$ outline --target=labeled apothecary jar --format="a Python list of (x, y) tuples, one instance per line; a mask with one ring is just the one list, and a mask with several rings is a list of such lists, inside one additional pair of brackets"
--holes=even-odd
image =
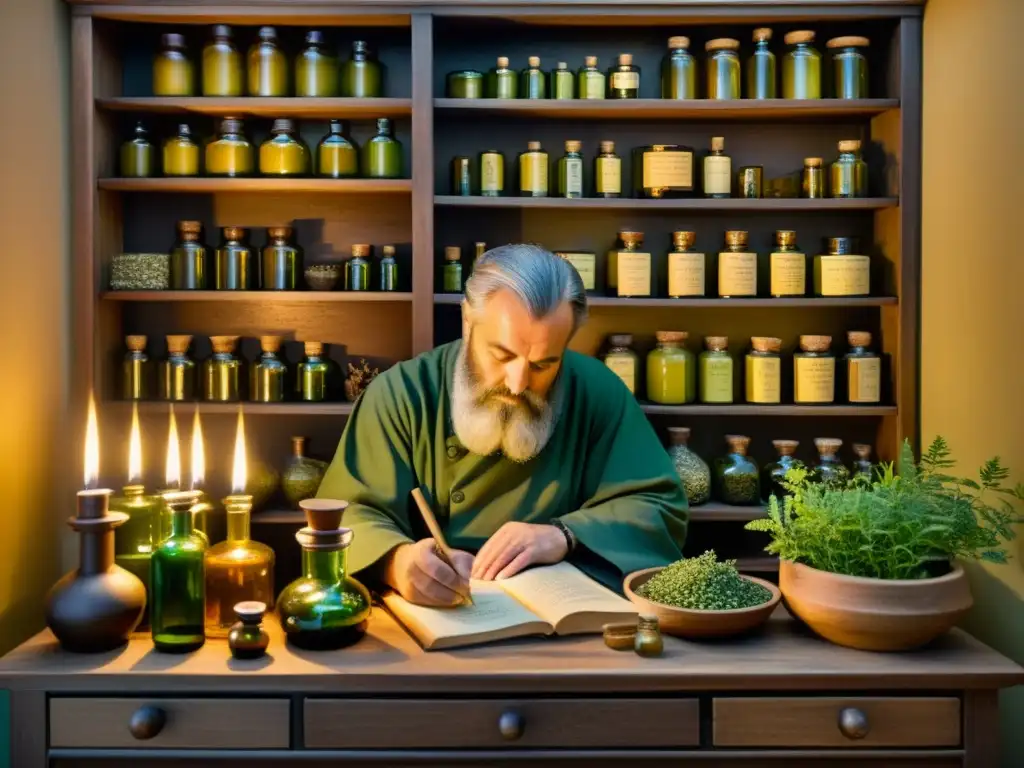
[(813, 267), (813, 279), (815, 295), (824, 297), (847, 296), (866, 296), (870, 294), (870, 256), (858, 254), (859, 242), (856, 237), (825, 237), (825, 246), (827, 253), (815, 256)]
[(255, 166), (255, 154), (253, 146), (244, 135), (242, 121), (234, 118), (226, 118), (220, 124), (218, 137), (206, 145), (205, 156), (206, 174), (210, 176), (239, 177), (252, 174)]
[(681, 404), (693, 402), (696, 398), (696, 358), (685, 346), (689, 334), (684, 331), (657, 331), (656, 335), (657, 347), (648, 354), (646, 362), (647, 399), (657, 404)]
[(799, 341), (799, 350), (794, 353), (794, 402), (798, 404), (824, 404), (833, 403), (835, 399), (835, 357), (830, 351), (831, 337), (823, 335), (801, 335)]
[(691, 431), (688, 427), (668, 427), (669, 443), (668, 452), (676, 472), (681, 480), (689, 506), (696, 506), (707, 502), (711, 495), (711, 473), (708, 464), (687, 446)]
[(705, 45), (707, 56), (706, 68), (707, 98), (717, 100), (741, 99), (741, 66), (738, 53), (740, 46), (739, 40), (729, 38), (716, 38), (708, 41)]
[(728, 336), (709, 336), (704, 339), (705, 350), (700, 354), (698, 363), (699, 371), (699, 380), (700, 402), (707, 404), (724, 404), (733, 402), (734, 362), (728, 351)]
[(608, 339), (609, 347), (603, 358), (604, 364), (617, 376), (621, 379), (631, 394), (635, 394), (637, 385), (639, 362), (638, 354), (632, 349), (633, 339), (632, 334), (612, 334)]
[(865, 53), (870, 43), (868, 38), (859, 36), (844, 36), (831, 39), (827, 42), (827, 47), (831, 53), (834, 78), (834, 97), (840, 99), (864, 99), (869, 97), (868, 61)]
[(748, 436), (728, 435), (724, 438), (728, 446), (728, 453), (714, 462), (713, 477), (716, 498), (724, 503), (735, 505), (753, 505), (761, 503), (759, 472), (756, 462), (746, 454), (751, 440)]
[(751, 349), (745, 357), (745, 401), (753, 404), (779, 404), (781, 400), (781, 339), (773, 337), (751, 337)]

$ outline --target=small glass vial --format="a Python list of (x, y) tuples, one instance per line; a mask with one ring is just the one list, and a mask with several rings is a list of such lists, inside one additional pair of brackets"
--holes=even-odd
[(741, 98), (740, 84), (741, 78), (741, 66), (738, 54), (740, 44), (738, 40), (730, 38), (716, 38), (708, 41), (704, 46), (707, 53), (706, 75), (707, 85), (707, 98), (717, 100), (728, 100)]
[(329, 124), (329, 131), (321, 140), (316, 149), (316, 159), (315, 172), (317, 176), (327, 178), (350, 178), (358, 176), (359, 170), (359, 154), (357, 146), (346, 134), (346, 124), (340, 120), (331, 120)]
[(628, 231), (621, 231), (617, 234), (623, 246), (611, 250), (608, 255), (607, 277), (609, 289), (618, 297), (649, 297), (651, 293), (651, 253), (638, 250), (643, 243), (644, 236), (642, 232)]
[(206, 257), (206, 248), (200, 241), (202, 226), (199, 221), (178, 221), (178, 241), (171, 249), (169, 271), (170, 290), (205, 290), (207, 286)]
[(875, 472), (875, 464), (871, 461), (872, 445), (861, 443), (853, 443), (851, 447), (855, 455), (855, 459), (852, 465), (852, 472), (855, 477), (863, 477), (870, 481), (874, 480)]
[(299, 97), (333, 97), (338, 95), (338, 61), (325, 47), (323, 33), (317, 30), (310, 30), (305, 37), (306, 47), (295, 57), (295, 95)]
[(684, 331), (656, 331), (657, 346), (646, 357), (646, 389), (647, 399), (654, 403), (675, 405), (695, 402), (697, 394), (697, 383), (696, 358), (685, 346), (689, 333)]
[(253, 146), (244, 135), (242, 121), (232, 118), (227, 118), (221, 122), (219, 136), (205, 146), (205, 169), (207, 176), (240, 177), (252, 174), (255, 166), (255, 154)]
[(254, 290), (258, 288), (259, 278), (258, 272), (251, 248), (245, 242), (245, 229), (238, 227), (225, 227), (222, 231), (222, 241), (215, 251), (213, 273), (215, 290)]
[(306, 341), (304, 345), (305, 359), (299, 363), (296, 373), (297, 394), (299, 400), (306, 402), (320, 402), (328, 400), (333, 391), (332, 373), (330, 362), (323, 357), (323, 343)]
[(615, 154), (615, 144), (611, 141), (600, 141), (600, 153), (595, 157), (594, 168), (594, 176), (595, 196), (605, 198), (617, 198), (621, 196), (622, 184), (622, 175), (621, 158)]
[(128, 351), (123, 360), (122, 367), (122, 384), (121, 389), (123, 400), (144, 400), (149, 399), (151, 382), (150, 361), (146, 351), (147, 337), (143, 335), (127, 335), (125, 341)]
[(152, 88), (154, 97), (178, 97), (194, 95), (194, 75), (192, 62), (187, 58), (185, 39), (183, 35), (175, 33), (168, 33), (161, 36), (161, 47), (154, 59)]
[(847, 399), (850, 404), (878, 404), (881, 400), (881, 360), (878, 354), (870, 349), (872, 338), (871, 333), (863, 331), (848, 331), (847, 337), (850, 348), (844, 357), (846, 391)]
[(576, 98), (575, 88), (576, 84), (576, 79), (575, 75), (568, 67), (567, 62), (558, 62), (556, 68), (550, 73), (550, 91), (552, 99), (561, 100), (572, 100)]
[(596, 291), (596, 253), (592, 252), (561, 252), (555, 252), (555, 255), (570, 263), (579, 275), (585, 291), (589, 293)]
[(804, 159), (804, 167), (802, 172), (801, 189), (801, 197), (807, 199), (819, 199), (825, 197), (825, 183), (824, 174), (822, 166), (822, 158), (818, 157), (809, 157)]
[(304, 142), (297, 136), (295, 122), (289, 119), (274, 119), (270, 137), (260, 145), (259, 156), (259, 170), (262, 175), (279, 177), (300, 176), (308, 175), (310, 170), (310, 153)]
[(481, 152), (479, 157), (480, 179), (480, 195), (487, 197), (500, 197), (504, 192), (504, 182), (505, 160), (504, 156), (500, 151), (491, 149)]
[(745, 356), (745, 401), (751, 404), (781, 404), (781, 339), (772, 337), (751, 337), (751, 349)]
[(587, 100), (602, 99), (606, 98), (605, 75), (598, 69), (598, 56), (585, 56), (584, 64), (577, 73), (577, 86), (578, 98)]
[(547, 78), (542, 70), (540, 57), (530, 56), (528, 60), (528, 65), (520, 74), (519, 93), (526, 99), (547, 99)]
[(783, 58), (782, 74), (782, 99), (821, 99), (821, 55), (813, 46), (815, 32), (808, 30), (796, 30), (785, 34), (784, 41), (789, 47)]
[(695, 239), (695, 231), (673, 231), (672, 236), (673, 246), (667, 257), (667, 276), (668, 294), (670, 298), (701, 297), (706, 296), (706, 254), (692, 250)]
[(193, 177), (199, 174), (200, 153), (198, 144), (193, 140), (190, 127), (185, 123), (179, 124), (176, 135), (167, 139), (163, 146), (163, 175), (169, 177)]
[(243, 76), (242, 57), (232, 41), (232, 31), (228, 25), (215, 25), (212, 29), (212, 38), (203, 49), (202, 58), (202, 95), (209, 97), (234, 97), (243, 95)]
[(120, 172), (122, 177), (129, 178), (143, 178), (152, 177), (155, 173), (155, 148), (149, 140), (147, 130), (141, 121), (136, 124), (133, 133), (132, 138), (124, 142), (120, 149)]
[(749, 199), (759, 199), (763, 197), (764, 185), (764, 175), (762, 166), (745, 166), (740, 168), (737, 174), (737, 193), (740, 198)]
[(516, 99), (518, 95), (518, 74), (509, 67), (509, 57), (502, 56), (497, 58), (495, 67), (489, 71), (486, 84), (486, 90), (487, 98), (508, 99)]
[(166, 339), (168, 351), (168, 358), (159, 364), (159, 399), (176, 402), (194, 400), (196, 391), (196, 363), (186, 355), (193, 336), (187, 335), (168, 335)]
[(461, 196), (465, 197), (472, 196), (473, 192), (471, 161), (470, 157), (462, 156), (457, 156), (452, 159), (450, 177), (451, 185), (451, 189), (450, 193), (455, 196)]
[(262, 290), (297, 290), (300, 284), (299, 277), (303, 272), (303, 251), (299, 246), (291, 242), (292, 234), (292, 227), (270, 227), (267, 231), (268, 241), (262, 251)]
[(725, 435), (729, 453), (713, 462), (713, 479), (716, 498), (723, 503), (742, 506), (761, 504), (759, 469), (755, 461), (747, 455), (750, 440), (748, 436), (734, 435)]
[(748, 250), (748, 231), (729, 230), (725, 234), (725, 250), (718, 254), (718, 293), (721, 298), (757, 297), (757, 254)]
[(613, 334), (608, 338), (609, 347), (603, 358), (604, 364), (617, 376), (621, 379), (631, 394), (635, 395), (638, 375), (639, 359), (636, 353), (632, 348), (633, 338), (632, 334)]
[(400, 178), (402, 174), (402, 145), (393, 135), (392, 121), (387, 118), (378, 118), (377, 123), (377, 134), (363, 145), (362, 152), (362, 166), (363, 174), (368, 178)]
[(831, 337), (818, 335), (801, 335), (799, 339), (799, 351), (794, 353), (794, 403), (799, 404), (828, 404), (835, 402), (835, 356), (830, 352)]
[(530, 141), (527, 145), (527, 150), (519, 155), (519, 191), (521, 197), (548, 197), (548, 169), (549, 165), (548, 154), (542, 150), (540, 141)]
[(728, 336), (709, 336), (704, 339), (705, 350), (700, 354), (698, 365), (699, 369), (699, 383), (700, 403), (711, 404), (732, 403), (734, 399), (733, 393), (734, 367), (733, 359), (728, 351)]
[(661, 635), (657, 616), (648, 614), (639, 615), (637, 631), (634, 637), (634, 650), (637, 655), (646, 658), (659, 657), (663, 652), (663, 640)]
[(486, 242), (480, 241), (474, 243), (474, 253), (471, 270), (475, 270), (479, 259), (487, 252), (487, 246)]
[(384, 245), (381, 250), (381, 256), (378, 267), (378, 283), (380, 291), (389, 292), (397, 291), (398, 279), (398, 268), (395, 256), (396, 252), (395, 246), (391, 245)]
[(638, 99), (640, 83), (640, 68), (633, 64), (633, 54), (623, 53), (618, 56), (618, 63), (609, 69), (607, 78), (608, 86), (608, 99)]
[(814, 443), (819, 455), (818, 461), (811, 469), (811, 477), (818, 482), (826, 484), (845, 483), (849, 475), (848, 471), (841, 461), (838, 454), (843, 442), (840, 438), (815, 438)]
[(463, 289), (461, 257), (461, 248), (457, 246), (446, 246), (444, 253), (444, 263), (442, 269), (442, 278), (443, 292), (448, 293), (462, 293)]
[(680, 100), (697, 98), (697, 61), (689, 51), (690, 39), (685, 36), (673, 36), (668, 39), (668, 50), (662, 61), (661, 68), (661, 98), (666, 99)]
[(839, 157), (831, 164), (831, 197), (836, 198), (862, 198), (868, 196), (868, 172), (867, 165), (860, 155), (861, 145), (860, 140), (845, 140), (838, 143)]
[(345, 291), (369, 291), (369, 259), (371, 251), (371, 246), (367, 244), (353, 244), (351, 248), (351, 258), (345, 263)]
[(213, 353), (203, 364), (204, 399), (208, 401), (221, 402), (234, 402), (239, 400), (243, 364), (234, 354), (239, 336), (210, 336)]
[(249, 48), (247, 65), (248, 73), (248, 92), (249, 96), (274, 97), (288, 96), (288, 63), (285, 55), (278, 45), (278, 37), (274, 27), (266, 26), (259, 29), (257, 41)]
[(870, 294), (870, 257), (858, 254), (859, 244), (856, 237), (831, 237), (825, 239), (826, 254), (816, 256), (814, 260), (813, 277), (815, 295), (823, 297), (854, 296), (866, 296)]
[(288, 381), (288, 372), (287, 365), (278, 356), (282, 341), (280, 336), (260, 336), (261, 358), (250, 367), (250, 401), (255, 402), (283, 402), (286, 396)]
[(747, 61), (746, 74), (746, 99), (773, 99), (777, 97), (776, 58), (769, 46), (773, 31), (769, 28), (757, 28), (753, 33), (754, 50), (751, 56)]
[(568, 198), (583, 198), (583, 159), (581, 153), (581, 141), (570, 140), (565, 142), (565, 155), (557, 161), (557, 193), (559, 197)]
[(801, 466), (802, 462), (795, 458), (795, 453), (799, 445), (797, 440), (773, 440), (772, 443), (778, 454), (777, 459), (765, 465), (762, 469), (761, 480), (762, 498), (766, 504), (773, 495), (780, 499), (791, 494), (783, 484), (790, 469)]
[(354, 40), (352, 46), (350, 58), (341, 65), (340, 74), (340, 89), (342, 97), (372, 98), (384, 96), (385, 68), (374, 56), (367, 42), (362, 40)]
[(234, 611), (238, 621), (231, 626), (228, 636), (228, 644), (233, 658), (241, 660), (257, 659), (264, 656), (270, 641), (269, 633), (261, 626), (263, 618), (268, 606), (262, 601), (241, 601), (234, 606)]
[(770, 294), (774, 297), (790, 297), (805, 296), (807, 279), (806, 256), (796, 245), (796, 232), (791, 230), (776, 230), (775, 235), (776, 246), (770, 255)]
[(826, 44), (831, 53), (834, 78), (834, 97), (840, 99), (865, 99), (869, 97), (868, 61), (864, 51), (870, 46), (869, 38), (857, 36), (844, 36), (831, 39)]
[(704, 158), (703, 169), (703, 181), (704, 197), (709, 198), (731, 198), (731, 185), (732, 181), (731, 158), (724, 153), (725, 142), (724, 137), (712, 137), (710, 153)]

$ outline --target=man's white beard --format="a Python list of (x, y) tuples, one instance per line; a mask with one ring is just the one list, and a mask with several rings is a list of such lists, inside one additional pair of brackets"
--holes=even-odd
[(552, 389), (552, 403), (531, 392), (524, 392), (521, 398), (529, 403), (512, 404), (494, 397), (493, 391), (484, 390), (479, 384), (469, 358), (469, 339), (462, 344), (458, 355), (453, 381), (452, 404), (452, 420), (456, 436), (468, 450), (477, 455), (488, 456), (500, 450), (509, 459), (516, 462), (527, 462), (539, 454), (551, 438), (557, 421), (560, 401), (560, 382), (556, 381)]

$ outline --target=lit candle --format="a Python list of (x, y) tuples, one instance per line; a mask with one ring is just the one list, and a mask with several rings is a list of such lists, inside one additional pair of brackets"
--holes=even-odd
[(132, 417), (129, 446), (128, 485), (130, 486), (142, 484), (142, 457), (141, 438), (139, 421), (137, 403), (133, 403)]
[(241, 408), (239, 408), (234, 451), (232, 477), (232, 495), (242, 495), (246, 494), (247, 476), (247, 468), (245, 444), (245, 433), (243, 416)]
[(88, 408), (84, 458), (84, 490), (77, 492), (78, 519), (96, 520), (107, 517), (110, 489), (97, 489), (99, 474), (99, 446), (98, 423), (94, 399), (90, 392)]
[(199, 409), (197, 405), (194, 416), (191, 440), (191, 490), (199, 490), (204, 481), (205, 471), (205, 455), (202, 430)]
[(165, 487), (169, 490), (180, 490), (181, 480), (181, 472), (180, 449), (174, 409), (173, 405), (170, 405), (170, 414), (167, 453), (165, 469)]

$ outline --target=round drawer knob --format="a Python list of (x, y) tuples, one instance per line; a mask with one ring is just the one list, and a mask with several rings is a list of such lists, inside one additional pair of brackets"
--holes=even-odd
[(157, 736), (163, 728), (167, 721), (166, 713), (162, 708), (151, 705), (146, 705), (136, 710), (131, 717), (129, 723), (129, 731), (136, 740), (148, 740)]
[(868, 735), (870, 728), (869, 722), (866, 713), (857, 708), (852, 707), (842, 708), (839, 714), (838, 721), (839, 729), (844, 736), (852, 740), (859, 740), (864, 738)]
[(515, 741), (522, 737), (525, 730), (525, 720), (521, 714), (515, 711), (509, 710), (502, 713), (499, 718), (498, 726), (501, 736), (508, 741)]

